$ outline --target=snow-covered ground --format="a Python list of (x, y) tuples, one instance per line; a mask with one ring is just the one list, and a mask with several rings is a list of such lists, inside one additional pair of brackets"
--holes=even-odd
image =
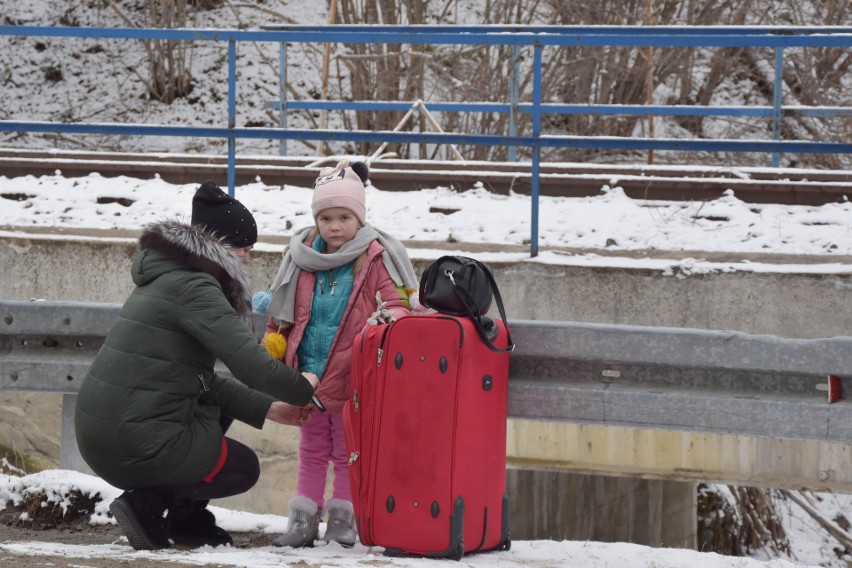
[[(539, 242), (542, 252), (535, 262), (640, 266), (664, 269), (678, 265), (681, 273), (700, 270), (850, 271), (847, 255), (852, 255), (852, 203), (846, 201), (818, 206), (792, 206), (744, 203), (732, 192), (716, 200), (668, 202), (631, 199), (615, 184), (602, 186), (599, 195), (580, 198), (541, 197), (539, 208)], [(139, 230), (144, 224), (167, 217), (189, 217), (192, 195), (199, 184), (174, 185), (158, 179), (146, 180), (125, 177), (107, 178), (94, 174), (77, 179), (57, 176), (0, 178), (0, 227), (118, 229)], [(495, 195), (481, 188), (458, 193), (442, 186), (413, 192), (391, 192), (372, 186), (367, 191), (368, 222), (404, 240), (519, 245), (522, 252), (530, 237), (531, 197), (519, 194)], [(254, 213), (261, 237), (257, 248), (280, 250), (280, 246), (264, 243), (264, 236), (289, 236), (295, 230), (311, 224), (310, 188), (269, 186), (260, 181), (235, 188), (236, 196)], [(770, 264), (737, 259), (761, 258), (763, 254), (812, 256), (806, 268), (792, 264)], [(516, 259), (529, 257), (529, 252), (481, 253), (483, 261), (497, 255)], [(731, 262), (709, 262), (701, 255), (717, 257), (710, 253), (728, 253)], [(630, 259), (629, 251), (651, 251), (650, 255)], [(664, 253), (677, 251), (681, 259), (663, 259)], [(603, 251), (607, 254), (582, 253), (582, 249)]]
[[(819, 550), (818, 544), (825, 545), (812, 526), (803, 523), (792, 537), (801, 538), (802, 545), (794, 549), (797, 559), (731, 557), (680, 549), (663, 549), (624, 543), (608, 543), (577, 541), (514, 541), (509, 551), (467, 555), (456, 566), (463, 568), (689, 568), (787, 568), (811, 566), (847, 566), (843, 563), (830, 564), (829, 549)], [(148, 559), (251, 568), (288, 566), (359, 568), (366, 566), (421, 568), (447, 566), (447, 560), (384, 557), (380, 547), (369, 549), (359, 544), (349, 550), (334, 544), (308, 549), (279, 548), (268, 546), (251, 549), (227, 547), (205, 547), (191, 551), (179, 550), (133, 551), (123, 537), (119, 542), (107, 545), (79, 546), (38, 542), (0, 542), (0, 550), (22, 556), (51, 555), (112, 559), (116, 562)], [(102, 500), (92, 515), (92, 524), (115, 523), (107, 514), (107, 506), (120, 492), (98, 478), (70, 471), (50, 470), (21, 478), (0, 475), (0, 503), (20, 501), (25, 491), (43, 492), (50, 502), (68, 506), (68, 493), (76, 488), (86, 495), (101, 494)], [(286, 527), (286, 517), (252, 514), (211, 507), (220, 526), (229, 531), (261, 531), (278, 534)]]

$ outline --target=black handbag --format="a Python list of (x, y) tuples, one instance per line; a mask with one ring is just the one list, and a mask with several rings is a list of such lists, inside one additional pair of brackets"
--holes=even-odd
[[(515, 348), (510, 333), (501, 296), (490, 269), (483, 263), (472, 258), (461, 256), (442, 256), (428, 266), (421, 276), (419, 296), (421, 304), (436, 311), (450, 315), (468, 317), (473, 321), (480, 337), (492, 351), (511, 351)], [(498, 330), (492, 319), (485, 316), (492, 303), (492, 299), (496, 299), (497, 307), (507, 332), (508, 346), (504, 348), (497, 348), (492, 342)]]

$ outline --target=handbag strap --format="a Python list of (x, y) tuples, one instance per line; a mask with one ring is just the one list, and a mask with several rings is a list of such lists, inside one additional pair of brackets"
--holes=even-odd
[(480, 265), (486, 275), (497, 305), (502, 320), (507, 334), (508, 347), (504, 348), (500, 348), (496, 347), (487, 335), (481, 320), (481, 315), (471, 307), (474, 303), (473, 299), (467, 291), (456, 285), (452, 272), (448, 270), (446, 274), (452, 285), (455, 293), (461, 302), (465, 309), (469, 318), (473, 321), (478, 334), (483, 341), (492, 351), (499, 352), (510, 352), (514, 350), (515, 345), (511, 337), (501, 295), (491, 272), (477, 260), (471, 259), (474, 262)]

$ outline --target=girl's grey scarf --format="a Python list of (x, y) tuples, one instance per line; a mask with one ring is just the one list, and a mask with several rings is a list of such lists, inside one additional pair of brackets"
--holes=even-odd
[(357, 232), (354, 238), (334, 253), (321, 253), (306, 244), (314, 227), (307, 227), (296, 232), (291, 238), (289, 247), (285, 250), (280, 267), (274, 279), (271, 289), (272, 294), (267, 313), (278, 320), (279, 324), (286, 326), (294, 323), (296, 285), (300, 271), (305, 270), (314, 272), (329, 270), (353, 261), (366, 251), (372, 241), (377, 240), (385, 249), (382, 258), (384, 264), (395, 284), (410, 290), (418, 290), (419, 284), (406, 249), (400, 241), (386, 233), (373, 227), (368, 222)]

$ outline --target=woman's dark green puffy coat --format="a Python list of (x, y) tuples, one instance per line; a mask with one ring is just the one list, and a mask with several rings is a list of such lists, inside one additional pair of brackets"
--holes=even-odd
[[(309, 382), (297, 372), (269, 356), (246, 325), (251, 316), (247, 269), (234, 253), (205, 231), (170, 220), (147, 228), (140, 239), (140, 250), (132, 260), (132, 277), (136, 287), (126, 302), (83, 382), (78, 395), (75, 422), (77, 440), (82, 457), (97, 475), (118, 488), (127, 489), (187, 484), (201, 481), (216, 465), (222, 446), (221, 414), (261, 428), (273, 398), (299, 406), (309, 403), (313, 390)], [(217, 358), (226, 365), (238, 381), (221, 378), (212, 371)]]

